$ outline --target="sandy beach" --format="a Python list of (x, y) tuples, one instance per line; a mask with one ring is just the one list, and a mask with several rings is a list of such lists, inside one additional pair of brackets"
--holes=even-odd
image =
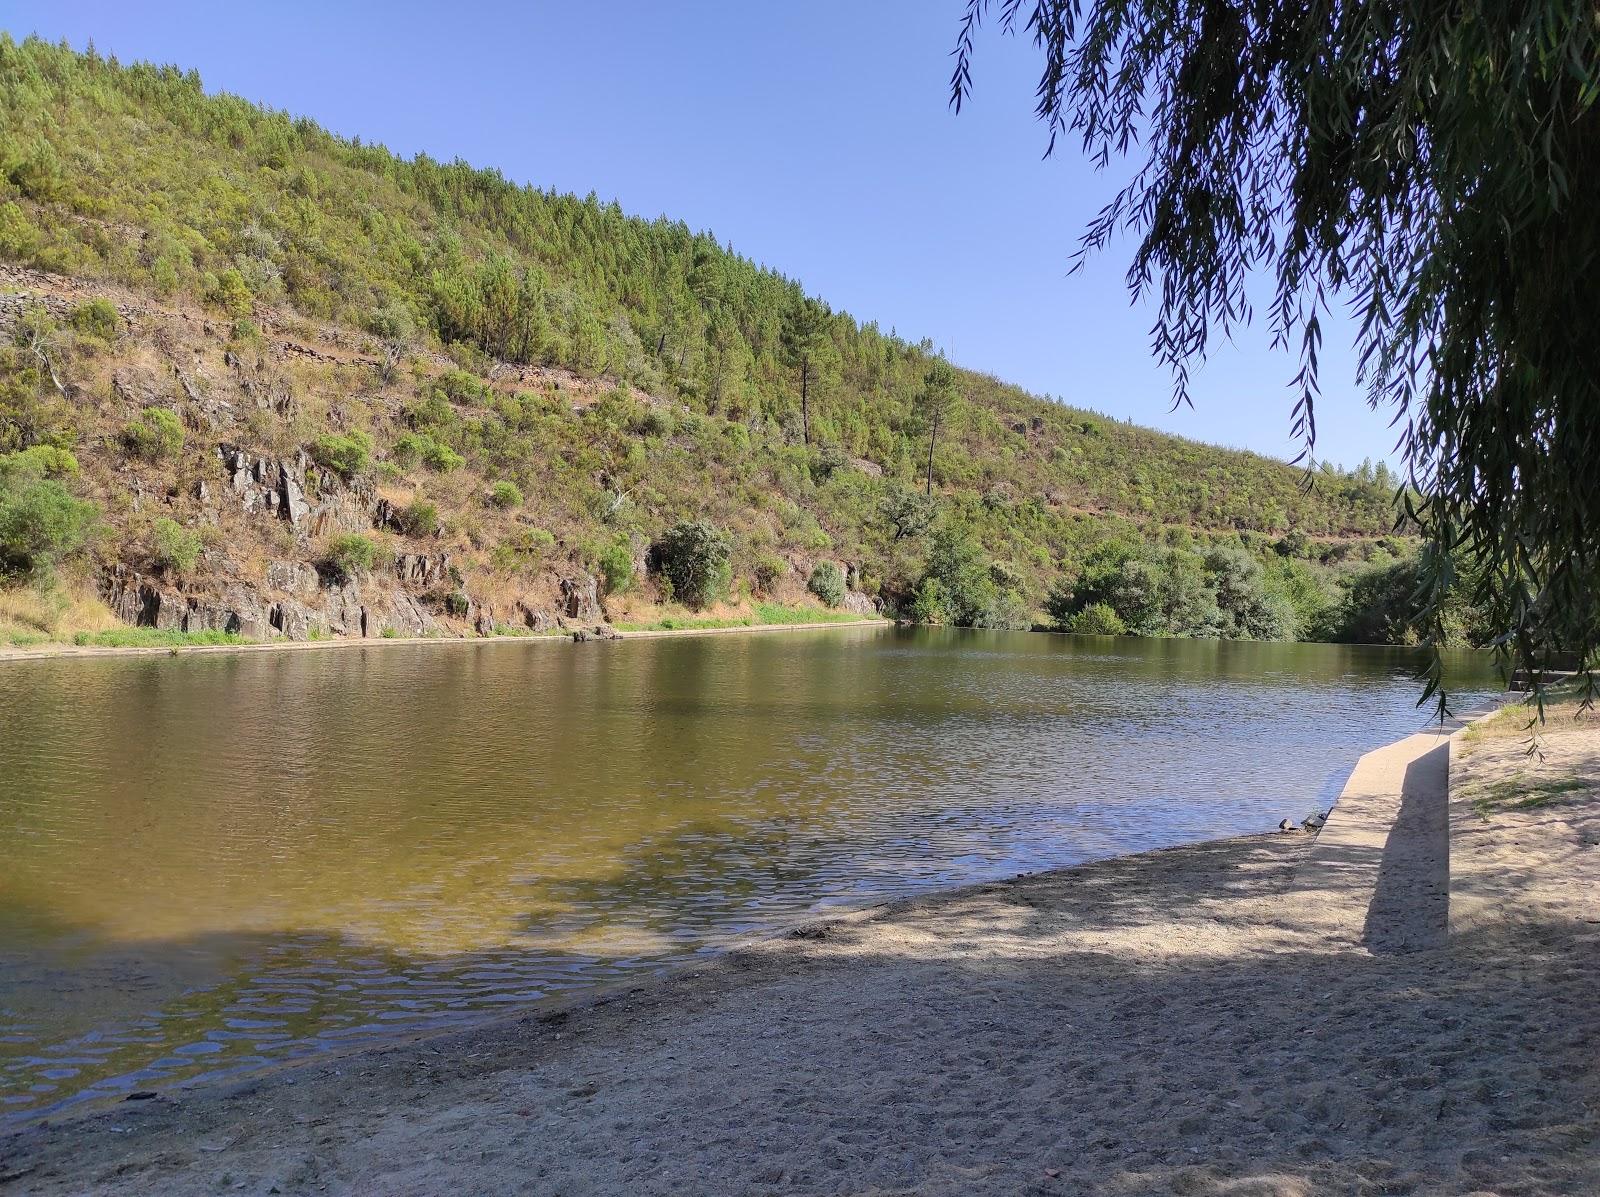
[(1390, 828), (1366, 859), (1354, 831), (1267, 835), (1182, 847), (901, 903), (820, 923), (602, 1002), (280, 1073), (232, 1088), (179, 1091), (0, 1141), (0, 1189), (7, 1193), (538, 1193), (1177, 1194), (1292, 1197), (1314, 1194), (1579, 1194), (1600, 1192), (1600, 732), (1592, 720), (1554, 725), (1531, 761), (1523, 734), (1500, 725), (1423, 748), (1449, 767), (1449, 792), (1412, 769), (1393, 810), (1366, 809)]

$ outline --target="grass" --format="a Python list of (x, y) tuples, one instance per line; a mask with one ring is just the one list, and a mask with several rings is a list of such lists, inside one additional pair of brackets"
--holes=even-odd
[(18, 584), (0, 585), (0, 645), (27, 647), (69, 640), (77, 632), (97, 632), (121, 626), (114, 615), (93, 593), (87, 584), (51, 581), (43, 585)]
[(170, 647), (240, 645), (254, 642), (234, 633), (215, 631), (186, 632), (146, 627), (121, 627), (97, 632), (79, 632), (72, 639), (72, 643), (81, 647)]
[(1593, 707), (1585, 709), (1580, 686), (1574, 684), (1549, 688), (1545, 694), (1544, 719), (1540, 724), (1537, 706), (1529, 699), (1507, 705), (1493, 715), (1470, 726), (1462, 734), (1463, 742), (1474, 745), (1486, 740), (1520, 737), (1527, 738), (1570, 729), (1578, 725), (1591, 724), (1600, 719), (1600, 709)]
[(619, 621), (615, 626), (624, 632), (653, 631), (698, 630), (767, 626), (789, 626), (813, 623), (860, 623), (864, 617), (848, 612), (805, 606), (789, 606), (772, 603), (755, 603), (749, 615), (724, 616), (671, 615), (651, 621), (637, 622)]
[(1513, 779), (1490, 783), (1479, 788), (1472, 796), (1474, 812), (1481, 818), (1487, 819), (1495, 809), (1527, 810), (1546, 806), (1567, 795), (1590, 790), (1593, 783), (1580, 777), (1574, 776), (1541, 781)]

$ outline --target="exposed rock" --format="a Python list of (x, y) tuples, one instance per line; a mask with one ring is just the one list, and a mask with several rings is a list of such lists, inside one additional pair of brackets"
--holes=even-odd
[(847, 590), (840, 604), (840, 609), (860, 616), (872, 616), (878, 614), (878, 604), (876, 600), (857, 590)]
[(877, 463), (865, 458), (849, 458), (849, 464), (862, 473), (872, 477), (882, 477), (884, 472), (882, 467)]
[(310, 595), (315, 593), (319, 585), (319, 576), (314, 566), (296, 561), (274, 560), (267, 564), (266, 578), (267, 585), (271, 588), (293, 594)]
[(468, 618), (475, 632), (480, 635), (485, 636), (494, 635), (495, 626), (492, 609), (473, 603), (469, 608)]
[(123, 402), (140, 408), (164, 405), (169, 402), (170, 396), (159, 375), (148, 369), (135, 366), (122, 366), (113, 371), (111, 382), (113, 394)]
[(311, 514), (311, 505), (306, 499), (303, 488), (288, 471), (284, 471), (280, 482), (281, 508), (284, 516), (293, 525), (297, 526)]
[(325, 619), (317, 612), (295, 600), (284, 600), (274, 604), (269, 613), (269, 625), (286, 639), (300, 641), (309, 640), (313, 631), (325, 631), (327, 626)]
[(237, 445), (223, 444), (217, 449), (226, 473), (229, 488), (240, 497), (242, 506), (247, 513), (267, 511), (298, 525), (311, 513), (305, 494), (305, 473), (309, 460), (303, 451), (288, 459), (256, 457)]
[(408, 584), (426, 587), (441, 585), (451, 580), (450, 570), (451, 562), (449, 553), (427, 554), (402, 553), (395, 556), (395, 572), (399, 580)]
[(598, 596), (597, 579), (593, 576), (583, 572), (575, 579), (560, 579), (560, 592), (563, 610), (568, 618), (589, 622), (603, 618)]
[(268, 611), (246, 587), (231, 587), (218, 599), (184, 595), (174, 590), (165, 589), (137, 574), (118, 570), (105, 581), (103, 591), (107, 604), (118, 617), (130, 625), (188, 632), (219, 631), (254, 639), (266, 635), (269, 623)]
[(550, 629), (554, 626), (556, 621), (548, 611), (533, 607), (524, 600), (518, 600), (515, 607), (516, 614), (527, 628), (536, 631), (545, 631)]

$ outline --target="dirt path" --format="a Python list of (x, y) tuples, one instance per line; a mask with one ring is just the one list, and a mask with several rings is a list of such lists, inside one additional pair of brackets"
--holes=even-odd
[(1464, 753), (1450, 826), (1451, 883), (1472, 886), (1478, 917), (1437, 946), (1326, 936), (1293, 897), (1310, 836), (1254, 837), (1169, 850), (974, 889), (830, 922), (569, 1016), (512, 1023), (279, 1075), (232, 1092), (205, 1091), (125, 1105), (90, 1121), (33, 1132), (0, 1147), (1, 1193), (613, 1193), (1230, 1194), (1579, 1194), (1600, 1189), (1600, 797), (1600, 733), (1589, 728), (1546, 740), (1560, 776), (1585, 778), (1542, 805), (1475, 814), (1467, 788), (1515, 784), (1529, 764), (1517, 740)]

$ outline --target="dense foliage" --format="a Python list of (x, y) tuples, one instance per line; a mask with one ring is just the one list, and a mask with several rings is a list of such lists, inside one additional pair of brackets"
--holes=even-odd
[[(1600, 341), (1591, 333), (1597, 310), (1593, 269), (1600, 252), (1600, 28), (1592, 0), (1377, 0), (1367, 3), (1166, 4), (1139, 0), (1001, 0), (1000, 24), (1028, 28), (1044, 58), (1036, 108), (1050, 135), (1075, 134), (1100, 166), (1131, 156), (1132, 172), (1082, 235), (1086, 253), (1130, 232), (1136, 244), (1128, 279), (1135, 294), (1159, 299), (1152, 349), (1174, 369), (1178, 394), (1186, 397), (1188, 374), (1251, 308), (1247, 280), (1261, 270), (1276, 283), (1268, 315), (1275, 339), (1300, 346), (1297, 413), (1308, 450), (1314, 444), (1321, 317), (1341, 300), (1355, 313), (1361, 369), (1374, 405), (1393, 407), (1404, 432), (1417, 518), (1430, 544), (1415, 578), (1430, 640), (1447, 638), (1464, 565), (1487, 628), (1526, 667), (1558, 649), (1591, 663), (1600, 639), (1600, 469)], [(970, 94), (972, 41), (990, 0), (968, 0), (952, 87), (957, 107)]]

